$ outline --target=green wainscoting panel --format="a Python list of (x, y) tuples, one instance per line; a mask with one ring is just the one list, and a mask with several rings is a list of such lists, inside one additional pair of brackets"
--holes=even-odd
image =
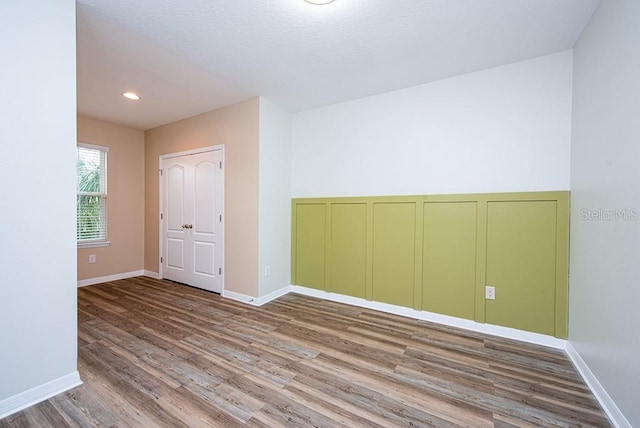
[(473, 320), (475, 315), (476, 273), (477, 202), (433, 202), (424, 204), (422, 287), (422, 310)]
[(373, 300), (408, 307), (413, 307), (414, 299), (416, 224), (416, 202), (390, 203), (373, 203), (373, 276), (372, 280)]
[(362, 298), (366, 298), (366, 268), (367, 246), (367, 203), (355, 203), (347, 204), (339, 203), (331, 205), (331, 280), (330, 288), (332, 292)]
[(301, 204), (296, 206), (295, 213), (295, 229), (294, 233), (295, 239), (295, 278), (296, 284), (316, 289), (325, 290), (326, 214), (326, 207), (323, 202), (322, 204)]
[[(310, 198), (292, 199), (292, 280), (294, 284), (317, 289), (461, 318), (566, 338), (568, 321), (569, 191), (508, 193), (362, 197)], [(485, 300), (485, 285), (496, 286), (496, 300)]]
[(556, 267), (557, 207), (556, 201), (501, 201), (488, 203), (487, 228), (486, 285), (494, 286), (496, 291), (496, 300), (486, 300), (486, 322), (549, 335), (555, 335)]
[(567, 193), (564, 197), (559, 197), (556, 201), (557, 207), (556, 266), (556, 289), (555, 312), (555, 336), (561, 338), (568, 338), (568, 316), (569, 278), (568, 274), (569, 270), (569, 219), (570, 215), (569, 208), (569, 199)]

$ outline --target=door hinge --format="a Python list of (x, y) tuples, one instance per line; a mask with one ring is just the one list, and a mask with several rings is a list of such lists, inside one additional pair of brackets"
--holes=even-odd
[(221, 275), (221, 268), (219, 268), (219, 275)]
[(159, 169), (160, 175), (163, 176), (163, 170), (161, 169)]
[(219, 221), (222, 222), (222, 215), (219, 215)]
[(219, 164), (219, 168), (222, 169), (222, 161), (220, 161)]
[(160, 262), (163, 263), (163, 257), (160, 257)]
[(163, 213), (160, 214), (160, 219), (163, 220)]

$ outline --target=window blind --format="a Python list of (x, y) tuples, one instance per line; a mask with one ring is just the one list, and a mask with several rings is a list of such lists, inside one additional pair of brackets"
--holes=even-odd
[(77, 149), (77, 241), (106, 241), (107, 237), (107, 185), (106, 174), (107, 152), (106, 148), (99, 148), (95, 146), (85, 146), (79, 145)]

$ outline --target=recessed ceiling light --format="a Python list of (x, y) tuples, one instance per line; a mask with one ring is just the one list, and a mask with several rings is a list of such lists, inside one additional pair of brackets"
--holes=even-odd
[(325, 5), (331, 3), (336, 0), (304, 0), (308, 3), (316, 5)]
[(140, 96), (135, 93), (131, 92), (124, 92), (122, 95), (126, 98), (130, 99), (131, 100), (140, 100)]

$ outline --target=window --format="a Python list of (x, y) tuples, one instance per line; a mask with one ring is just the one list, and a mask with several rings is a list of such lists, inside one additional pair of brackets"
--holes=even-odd
[(77, 148), (77, 238), (78, 246), (104, 246), (109, 245), (107, 238), (107, 156), (108, 148), (84, 144), (79, 144)]

